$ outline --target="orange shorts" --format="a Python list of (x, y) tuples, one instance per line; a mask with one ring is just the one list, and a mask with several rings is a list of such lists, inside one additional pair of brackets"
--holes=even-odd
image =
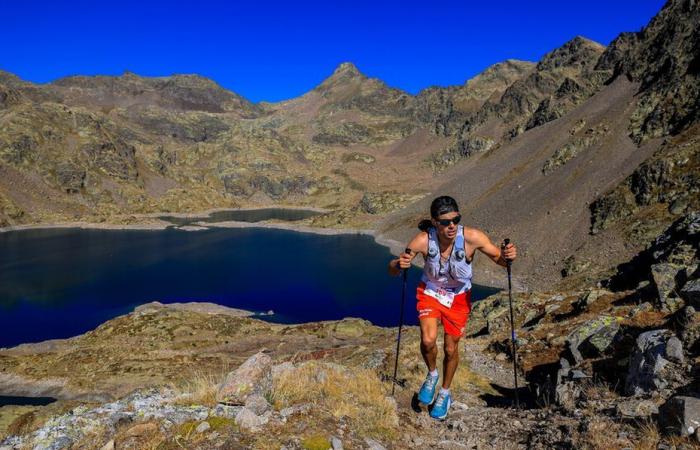
[(453, 305), (449, 308), (439, 303), (437, 299), (424, 293), (425, 283), (421, 282), (418, 286), (416, 295), (417, 303), (418, 319), (431, 318), (435, 318), (440, 319), (446, 333), (450, 335), (461, 337), (466, 326), (471, 308), (471, 290), (455, 295)]

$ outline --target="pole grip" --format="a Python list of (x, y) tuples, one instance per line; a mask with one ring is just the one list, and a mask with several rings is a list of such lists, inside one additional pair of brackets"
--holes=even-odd
[[(505, 238), (503, 242), (502, 249), (506, 249), (504, 248), (512, 241), (508, 238)], [(510, 270), (511, 265), (512, 261), (509, 259), (505, 258), (505, 255), (504, 257), (505, 262), (506, 260), (508, 270)]]

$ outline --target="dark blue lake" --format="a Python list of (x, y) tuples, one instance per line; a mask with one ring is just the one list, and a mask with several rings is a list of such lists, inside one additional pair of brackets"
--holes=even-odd
[[(220, 229), (192, 232), (170, 229), (155, 231), (55, 229), (17, 231), (0, 234), (0, 347), (76, 335), (92, 329), (104, 321), (132, 310), (137, 305), (156, 300), (162, 302), (207, 301), (258, 312), (273, 310), (275, 314), (262, 317), (273, 322), (292, 323), (360, 317), (382, 326), (398, 326), (402, 278), (386, 275), (386, 265), (391, 256), (387, 249), (376, 244), (370, 236), (342, 235), (329, 236), (261, 228)], [(410, 271), (405, 323), (416, 324), (414, 291), (421, 272), (417, 268)], [(473, 299), (482, 298), (495, 290), (475, 287)]]

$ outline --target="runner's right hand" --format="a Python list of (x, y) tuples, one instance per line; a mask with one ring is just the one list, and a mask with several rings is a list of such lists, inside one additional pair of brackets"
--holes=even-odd
[(411, 261), (413, 257), (411, 254), (406, 253), (402, 253), (399, 257), (398, 266), (401, 269), (406, 269), (410, 268), (411, 264)]

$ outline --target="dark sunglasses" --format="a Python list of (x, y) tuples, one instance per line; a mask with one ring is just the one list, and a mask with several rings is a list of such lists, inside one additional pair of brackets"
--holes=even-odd
[(442, 219), (440, 220), (436, 219), (439, 224), (445, 227), (449, 226), (452, 222), (456, 225), (460, 222), (461, 218), (461, 215), (458, 215), (451, 219)]

